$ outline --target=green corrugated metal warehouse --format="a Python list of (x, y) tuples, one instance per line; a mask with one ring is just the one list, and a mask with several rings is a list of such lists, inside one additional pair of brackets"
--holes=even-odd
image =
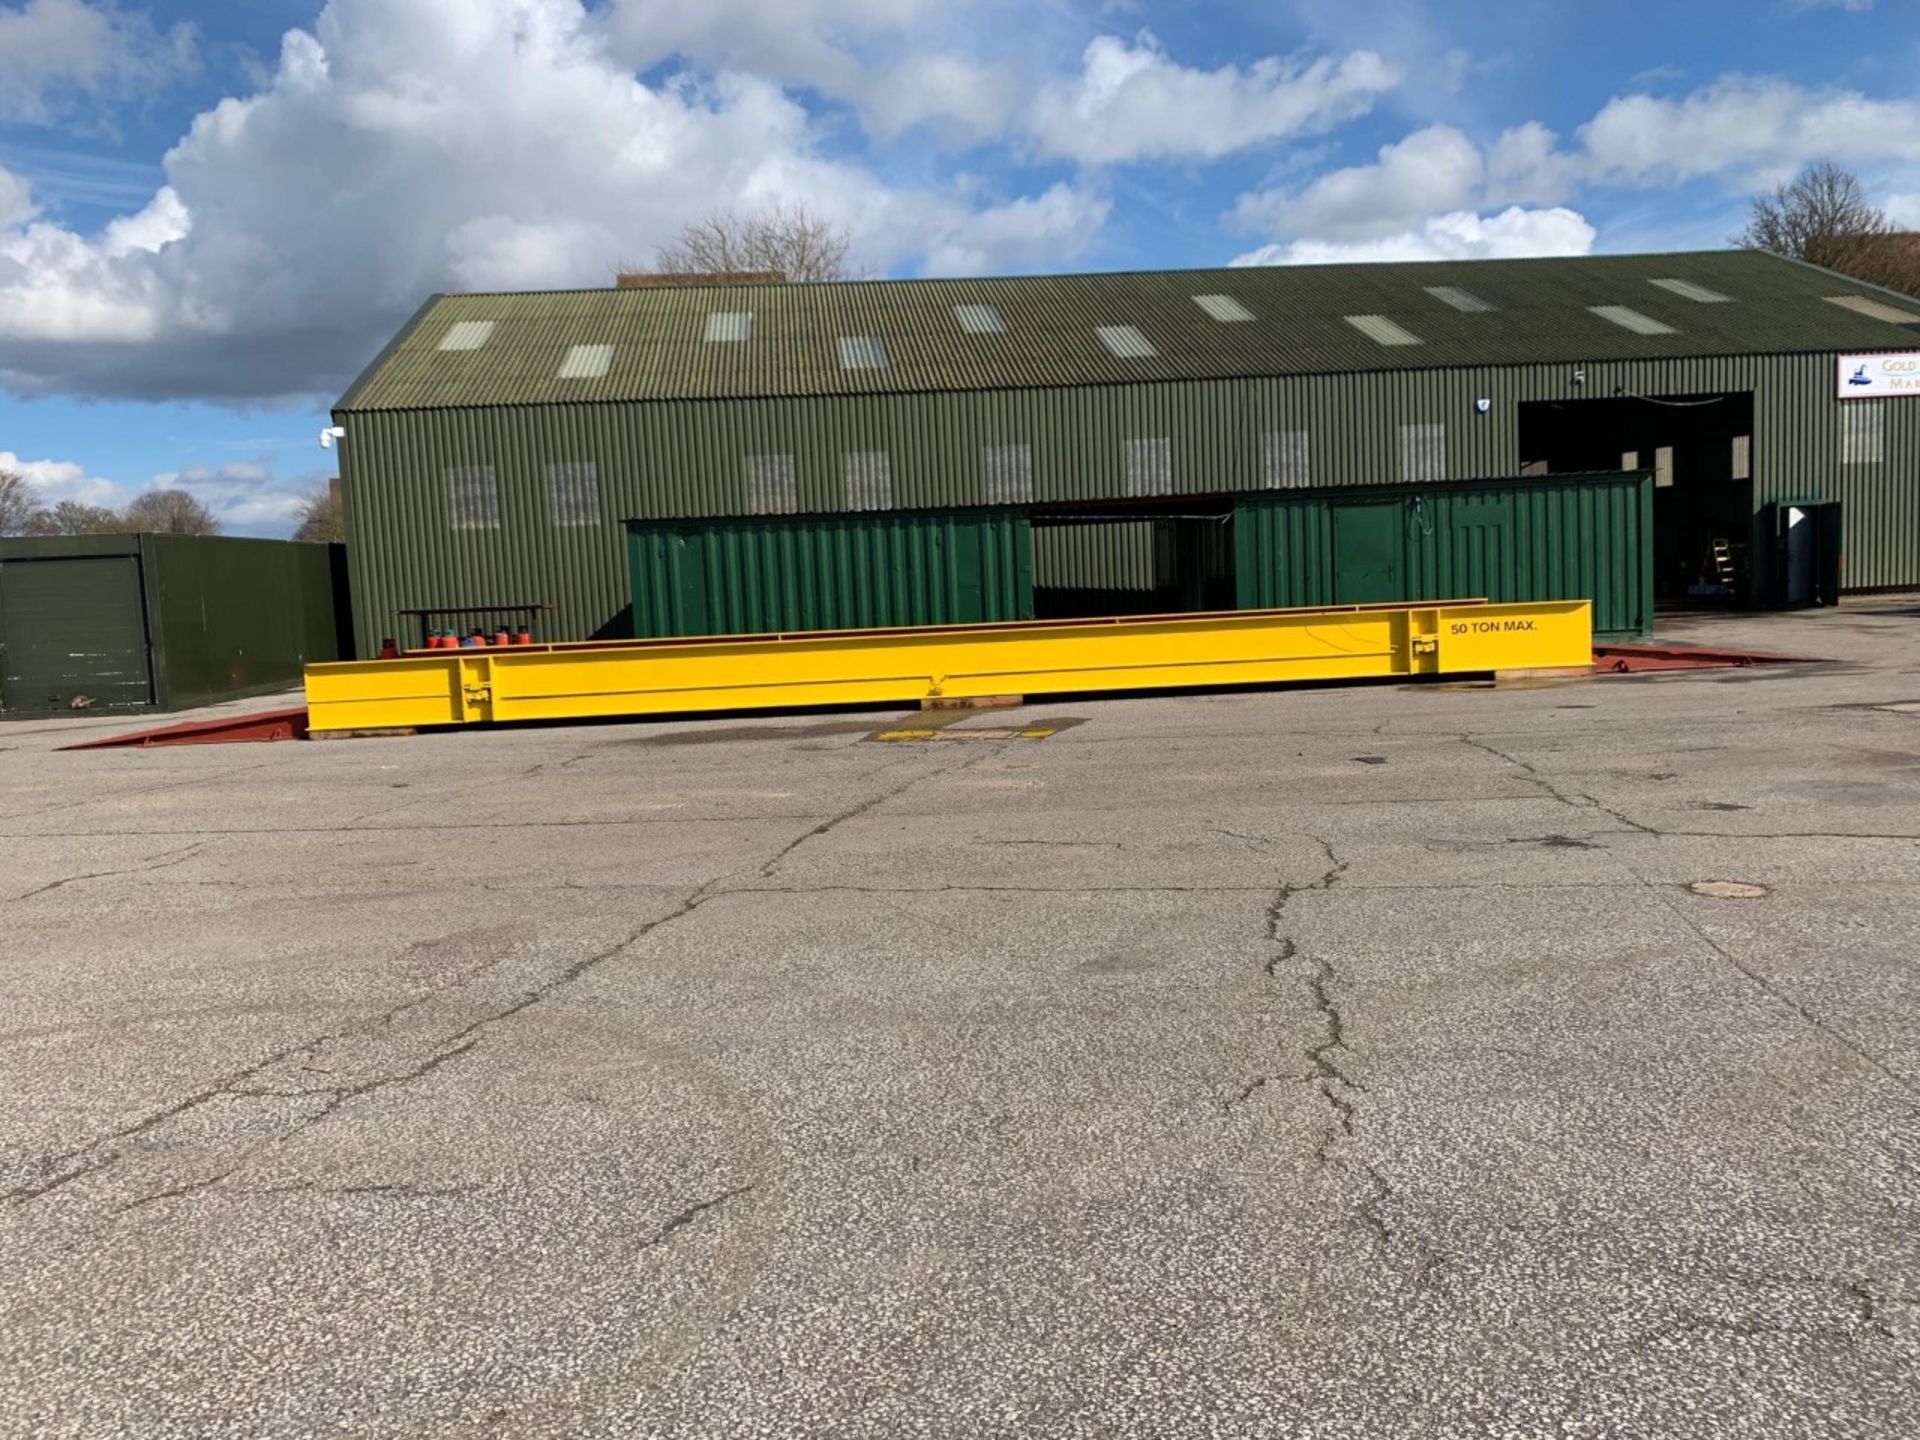
[[(406, 609), (550, 602), (542, 639), (672, 633), (721, 593), (704, 569), (705, 598), (664, 593), (662, 535), (713, 522), (706, 561), (859, 588), (888, 563), (925, 564), (958, 511), (1019, 511), (979, 532), (1027, 553), (989, 556), (992, 584), (906, 587), (818, 613), (971, 619), (1040, 614), (1354, 598), (1482, 577), (1485, 588), (1602, 582), (1666, 597), (1797, 603), (1846, 589), (1920, 585), (1920, 377), (1920, 302), (1761, 252), (792, 285), (752, 284), (434, 297), (337, 405), (357, 644), (370, 654)], [(757, 626), (811, 613), (805, 604), (737, 601), (708, 612), (707, 623)], [(1575, 479), (1646, 475), (1630, 499)], [(1428, 564), (1434, 549), (1490, 556), (1479, 568)], [(775, 593), (744, 574), (723, 577), (738, 598)], [(888, 534), (848, 541), (846, 531), (885, 516)], [(805, 517), (840, 517), (835, 540)]]

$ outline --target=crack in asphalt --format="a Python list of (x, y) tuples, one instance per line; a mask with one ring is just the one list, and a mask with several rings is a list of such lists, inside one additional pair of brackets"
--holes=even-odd
[[(1714, 938), (1681, 902), (1680, 887), (1651, 882), (1635, 873), (1641, 887), (1658, 894), (1673, 912), (1716, 956), (1808, 1025), (1834, 1041), (1909, 1094), (1920, 1094), (1920, 1084), (1892, 1069), (1881, 1057), (1813, 1012)], [(1902, 835), (1815, 835), (1804, 831), (1786, 835), (1753, 835), (1665, 830), (1644, 824), (1584, 793), (1565, 793), (1545, 777), (1534, 765), (1490, 744), (1463, 734), (1459, 741), (1521, 769), (1541, 789), (1574, 809), (1597, 811), (1642, 834), (1657, 838), (1794, 839), (1817, 838), (1913, 840), (1917, 837)]]
[(1247, 833), (1225, 828), (1214, 828), (1207, 832), (1243, 842), (1245, 848), (1257, 852), (1269, 850), (1274, 842), (1272, 837)]
[(185, 863), (205, 848), (206, 841), (200, 840), (187, 845), (159, 853), (136, 865), (60, 878), (9, 898), (16, 903), (74, 884), (110, 877), (143, 873), (165, 869)]
[(676, 1233), (690, 1225), (703, 1214), (722, 1206), (734, 1199), (752, 1193), (757, 1187), (757, 1181), (729, 1189), (707, 1199), (696, 1202), (667, 1219), (653, 1235), (639, 1246), (640, 1250), (654, 1249), (668, 1243)]
[(1022, 838), (1009, 838), (992, 842), (1010, 846), (1027, 846), (1073, 848), (1103, 848), (1122, 850), (1129, 848), (1125, 842), (1111, 841)]
[(1605, 804), (1589, 793), (1564, 791), (1547, 778), (1535, 765), (1495, 746), (1465, 734), (1457, 737), (1461, 743), (1481, 751), (1521, 770), (1527, 779), (1551, 797), (1572, 808), (1599, 812), (1610, 817), (1621, 825), (1644, 834), (1657, 835), (1661, 833), (1653, 827), (1644, 824)]
[[(930, 775), (916, 774), (899, 785), (875, 795), (821, 822), (781, 848), (758, 868), (758, 874), (763, 878), (771, 879), (778, 866), (801, 846), (812, 840), (828, 834), (842, 825), (856, 819), (901, 794)], [(916, 764), (920, 757), (916, 755), (888, 769), (904, 768)], [(956, 772), (968, 766), (955, 767)], [(930, 774), (943, 773), (936, 770)]]
[(368, 1184), (328, 1185), (315, 1182), (300, 1182), (274, 1186), (227, 1186), (222, 1193), (227, 1195), (262, 1197), (282, 1195), (327, 1195), (408, 1199), (432, 1199), (462, 1197), (485, 1192), (488, 1187), (478, 1184), (464, 1184), (441, 1186), (425, 1186), (401, 1182)]
[(1689, 912), (1680, 894), (1669, 887), (1649, 885), (1689, 930), (1713, 953), (1778, 1004), (1796, 1015), (1808, 1026), (1829, 1038), (1910, 1095), (1920, 1095), (1920, 1084), (1890, 1067), (1885, 1060), (1848, 1034), (1817, 1015), (1762, 973), (1741, 959), (1729, 948), (1718, 940)]
[[(322, 1100), (310, 1113), (266, 1139), (244, 1147), (231, 1165), (218, 1173), (130, 1200), (118, 1208), (123, 1213), (209, 1190), (246, 1167), (265, 1150), (283, 1144), (314, 1127), (354, 1100), (420, 1079), (472, 1050), (486, 1030), (518, 1015), (660, 930), (722, 895), (757, 892), (728, 887), (744, 873), (737, 871), (713, 878), (689, 893), (672, 910), (639, 926), (613, 944), (570, 963), (440, 1041), (437, 1049), (413, 1066), (344, 1085), (324, 1085), (294, 1089), (248, 1084), (296, 1055), (313, 1056), (325, 1046), (391, 1027), (394, 1018), (430, 1000), (459, 993), (494, 966), (483, 967), (454, 986), (438, 989), (362, 1021), (282, 1047), (261, 1060), (221, 1076), (215, 1083), (100, 1138), (36, 1161), (41, 1177), (0, 1194), (16, 1206), (41, 1198), (83, 1178), (109, 1169), (126, 1157), (124, 1144), (194, 1110), (224, 1098)], [(859, 817), (926, 779), (955, 775), (989, 758), (991, 750), (968, 753), (963, 764), (924, 770), (824, 820), (778, 850), (756, 873), (766, 876), (803, 844)]]
[[(1378, 1168), (1358, 1153), (1355, 1098), (1368, 1088), (1345, 1070), (1339, 1057), (1351, 1053), (1344, 1013), (1333, 992), (1339, 980), (1331, 959), (1316, 956), (1304, 981), (1308, 998), (1323, 1027), (1322, 1037), (1304, 1050), (1309, 1067), (1303, 1077), (1325, 1101), (1331, 1118), (1313, 1152), (1314, 1162), (1322, 1169), (1358, 1175), (1368, 1192), (1354, 1211), (1354, 1218), (1383, 1250), (1392, 1244), (1394, 1233), (1384, 1208), (1394, 1197), (1393, 1188)], [(1350, 863), (1341, 859), (1330, 841), (1313, 837), (1324, 853), (1326, 867), (1316, 879), (1304, 885), (1282, 884), (1274, 893), (1265, 913), (1265, 938), (1272, 949), (1262, 968), (1267, 979), (1279, 981), (1283, 967), (1300, 958), (1299, 942), (1285, 932), (1286, 915), (1295, 895), (1333, 889), (1345, 877)], [(1281, 1076), (1257, 1076), (1222, 1105), (1229, 1114)]]
[(1725, 1333), (1750, 1338), (1784, 1335), (1854, 1339), (1865, 1333), (1883, 1339), (1895, 1338), (1896, 1330), (1881, 1313), (1877, 1299), (1863, 1282), (1831, 1280), (1808, 1277), (1764, 1277), (1752, 1280), (1735, 1280), (1740, 1284), (1756, 1288), (1765, 1284), (1814, 1286), (1834, 1289), (1847, 1299), (1856, 1312), (1855, 1322), (1847, 1325), (1798, 1322), (1763, 1318), (1739, 1318), (1701, 1313), (1690, 1309), (1680, 1311), (1676, 1318), (1653, 1328), (1633, 1341), (1632, 1349), (1643, 1350), (1671, 1336), (1709, 1332)]
[[(1332, 990), (1339, 980), (1331, 959), (1315, 956), (1312, 972), (1305, 979), (1308, 995), (1325, 1028), (1322, 1040), (1306, 1049), (1310, 1080), (1328, 1104), (1333, 1118), (1313, 1153), (1316, 1162), (1322, 1169), (1344, 1169), (1361, 1177), (1370, 1192), (1355, 1211), (1355, 1217), (1383, 1250), (1392, 1244), (1394, 1235), (1383, 1208), (1394, 1197), (1392, 1187), (1376, 1166), (1356, 1153), (1356, 1106), (1353, 1096), (1366, 1094), (1366, 1085), (1348, 1074), (1338, 1057), (1351, 1053), (1344, 1013)], [(1280, 935), (1285, 912), (1294, 895), (1303, 890), (1331, 890), (1349, 869), (1329, 841), (1319, 839), (1328, 867), (1316, 881), (1305, 887), (1282, 887), (1267, 913), (1268, 939), (1285, 945), (1297, 956), (1298, 946)]]
[(319, 1045), (351, 1033), (350, 1028), (314, 1039), (303, 1039), (271, 1053), (262, 1060), (221, 1077), (212, 1086), (189, 1095), (126, 1126), (74, 1148), (37, 1159), (36, 1164), (43, 1178), (2, 1192), (0, 1196), (17, 1204), (37, 1199), (87, 1175), (109, 1167), (122, 1157), (116, 1147), (120, 1142), (135, 1139), (168, 1122), (230, 1092), (228, 1088)]
[(1270, 886), (1188, 885), (1039, 885), (950, 883), (922, 885), (875, 885), (831, 884), (812, 886), (746, 886), (719, 892), (727, 895), (845, 893), (891, 895), (958, 893), (1107, 894), (1270, 894)]
[(311, 826), (213, 827), (189, 827), (165, 830), (0, 831), (0, 839), (21, 840), (127, 838), (137, 837), (170, 838), (189, 836), (208, 838), (297, 835), (368, 835), (461, 832), (469, 831), (619, 828), (635, 826), (697, 825), (786, 822), (816, 817), (790, 812), (776, 813), (751, 813), (705, 816), (672, 816), (662, 813), (606, 819), (471, 821), (389, 825), (344, 824)]
[(1261, 1075), (1242, 1086), (1233, 1096), (1222, 1102), (1222, 1110), (1228, 1114), (1245, 1103), (1271, 1083), (1272, 1077)]
[[(22, 820), (96, 804), (106, 799), (121, 800), (192, 786), (203, 786), (266, 768), (272, 760), (238, 767), (211, 774), (197, 774), (187, 778), (158, 782), (152, 785), (113, 790), (109, 793), (13, 813), (6, 817), (10, 820)], [(120, 832), (97, 832), (111, 834)]]

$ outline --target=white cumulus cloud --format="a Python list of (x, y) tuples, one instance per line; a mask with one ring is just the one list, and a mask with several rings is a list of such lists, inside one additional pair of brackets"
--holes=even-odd
[(867, 75), (859, 96), (866, 127), (880, 140), (889, 140), (918, 125), (926, 125), (949, 144), (966, 145), (994, 139), (1004, 133), (1024, 100), (1028, 83), (1018, 68), (1009, 62), (987, 63), (953, 52), (909, 56), (874, 68)]
[(1017, 266), (1054, 264), (1083, 252), (1100, 232), (1110, 212), (1110, 200), (1062, 182), (1037, 195), (973, 215), (951, 228), (929, 248), (924, 268), (928, 273), (952, 275), (979, 274), (1010, 263)]
[(27, 481), (39, 503), (48, 507), (66, 501), (112, 507), (124, 503), (126, 495), (123, 489), (110, 480), (92, 474), (80, 464), (70, 461), (49, 459), (29, 460), (11, 451), (0, 451), (0, 470), (19, 474)]
[(1169, 56), (1149, 32), (1142, 32), (1132, 43), (1110, 36), (1098, 36), (1087, 45), (1078, 75), (1048, 84), (1037, 95), (1026, 123), (1038, 154), (1092, 165), (1172, 158), (1213, 159), (1253, 146), (1321, 132), (1363, 114), (1401, 79), (1398, 69), (1367, 50), (1297, 64), (1269, 56), (1244, 68), (1230, 65), (1207, 71), (1182, 65)]
[(1563, 203), (1587, 189), (1604, 186), (1651, 189), (1711, 178), (1737, 191), (1775, 182), (1818, 156), (1860, 166), (1920, 162), (1920, 101), (1872, 99), (1858, 92), (1808, 89), (1784, 80), (1729, 76), (1675, 99), (1642, 94), (1610, 99), (1566, 144), (1538, 121), (1510, 127), (1483, 147), (1455, 126), (1432, 125), (1381, 148), (1375, 161), (1327, 172), (1300, 187), (1272, 187), (1242, 195), (1227, 218), (1232, 226), (1270, 239), (1255, 255), (1378, 258), (1502, 252), (1500, 246), (1517, 245), (1520, 253), (1580, 253), (1592, 244), (1591, 226)]
[(1234, 265), (1264, 265), (1488, 259), (1590, 254), (1597, 233), (1581, 214), (1565, 208), (1531, 209), (1511, 207), (1497, 214), (1485, 215), (1464, 211), (1438, 215), (1401, 232), (1346, 240), (1303, 239), (1266, 245), (1234, 258)]
[(326, 484), (329, 472), (320, 469), (295, 476), (282, 476), (260, 462), (240, 461), (217, 466), (193, 465), (151, 476), (144, 489), (182, 489), (195, 496), (220, 518), (230, 532), (286, 535), (296, 523), (303, 498)]
[(598, 18), (617, 58), (642, 70), (679, 58), (710, 69), (740, 71), (806, 87), (854, 107), (868, 131), (884, 141), (923, 123), (949, 143), (968, 145), (1003, 135), (1031, 86), (1023, 66), (1010, 60), (983, 61), (964, 47), (966, 24), (1019, 23), (1021, 0), (680, 0), (612, 0)]
[(1273, 236), (1276, 241), (1331, 242), (1344, 247), (1354, 242), (1380, 240), (1404, 247), (1422, 235), (1431, 218), (1451, 223), (1481, 211), (1547, 215), (1555, 212), (1510, 208), (1562, 201), (1576, 184), (1573, 168), (1557, 148), (1554, 134), (1535, 122), (1504, 131), (1486, 151), (1455, 126), (1433, 125), (1380, 148), (1375, 162), (1325, 172), (1296, 190), (1276, 188), (1242, 194), (1228, 219), (1236, 229)]
[(37, 207), (34, 202), (29, 184), (20, 177), (0, 167), (0, 230), (23, 226), (37, 214)]
[(163, 34), (142, 16), (126, 13), (110, 3), (90, 3), (86, 0), (26, 0), (17, 6), (0, 5), (0, 120), (44, 125), (56, 121), (76, 100), (122, 98), (148, 90), (191, 68), (195, 51), (192, 27), (182, 24)]
[(878, 267), (922, 264), (933, 255), (970, 269), (1053, 263), (1082, 249), (1105, 216), (1105, 203), (1079, 185), (1003, 201), (965, 183), (901, 188), (832, 153), (805, 109), (769, 79), (733, 73), (645, 84), (610, 54), (597, 17), (578, 0), (330, 0), (311, 29), (288, 32), (273, 76), (253, 95), (226, 99), (201, 115), (165, 159), (166, 184), (141, 211), (89, 236), (31, 216), (31, 202), (8, 190), (11, 222), (0, 229), (0, 385), (22, 392), (64, 391), (128, 397), (266, 400), (338, 391), (432, 290), (607, 284), (620, 261), (646, 257), (686, 222), (717, 209), (801, 203), (850, 229), (860, 259)]
[(1872, 99), (1856, 91), (1809, 89), (1778, 78), (1757, 78), (1734, 75), (1676, 99), (1639, 95), (1612, 99), (1578, 132), (1580, 169), (1592, 180), (1617, 184), (1656, 185), (1722, 175), (1739, 185), (1780, 178), (1812, 159), (1826, 157), (1850, 166), (1890, 160), (1920, 161), (1920, 101)]
[(66, 500), (118, 511), (144, 492), (178, 487), (194, 495), (219, 517), (230, 532), (261, 535), (286, 535), (297, 521), (302, 499), (325, 485), (331, 471), (312, 469), (286, 476), (262, 460), (243, 460), (217, 465), (195, 464), (153, 474), (142, 483), (124, 483), (95, 473), (82, 464), (71, 460), (28, 459), (9, 451), (0, 451), (0, 471), (13, 471), (25, 477), (39, 505), (50, 508)]
[(1295, 194), (1268, 190), (1241, 197), (1233, 217), (1242, 229), (1344, 240), (1389, 235), (1428, 215), (1456, 210), (1471, 203), (1482, 185), (1486, 168), (1479, 147), (1461, 131), (1439, 124), (1381, 148), (1377, 163), (1334, 170), (1316, 178)]

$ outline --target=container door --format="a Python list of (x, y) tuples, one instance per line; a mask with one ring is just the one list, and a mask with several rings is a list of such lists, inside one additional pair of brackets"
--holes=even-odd
[(701, 636), (716, 632), (709, 613), (705, 537), (676, 532), (668, 537), (668, 612), (659, 619), (657, 633), (669, 636)]
[(947, 564), (951, 578), (950, 615), (931, 623), (980, 623), (988, 618), (984, 580), (984, 559), (979, 528), (971, 524), (957, 523), (941, 527), (934, 535), (936, 545), (944, 541), (947, 547)]
[(1406, 599), (1402, 573), (1402, 507), (1397, 501), (1339, 505), (1333, 514), (1334, 566), (1334, 602), (1339, 605), (1393, 603)]
[(16, 713), (128, 709), (152, 705), (154, 697), (139, 560), (132, 555), (67, 559), (26, 559), (0, 563), (0, 710)]

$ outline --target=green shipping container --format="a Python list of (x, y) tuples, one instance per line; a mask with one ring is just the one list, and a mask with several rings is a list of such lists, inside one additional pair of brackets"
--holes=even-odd
[(1032, 619), (1034, 614), (1031, 529), (1025, 511), (1011, 506), (979, 509), (780, 517), (676, 523), (627, 522), (633, 635), (638, 638), (942, 625)]
[(1235, 543), (1238, 607), (1279, 608), (1477, 598), (1498, 602), (1591, 599), (1596, 636), (1617, 639), (1650, 635), (1653, 623), (1653, 483), (1646, 472), (1371, 487), (1244, 498), (1236, 502)]
[(344, 641), (347, 617), (343, 547), (240, 538), (142, 534), (0, 539), (0, 715), (30, 715), (181, 709), (298, 687), (306, 664), (350, 656)]

